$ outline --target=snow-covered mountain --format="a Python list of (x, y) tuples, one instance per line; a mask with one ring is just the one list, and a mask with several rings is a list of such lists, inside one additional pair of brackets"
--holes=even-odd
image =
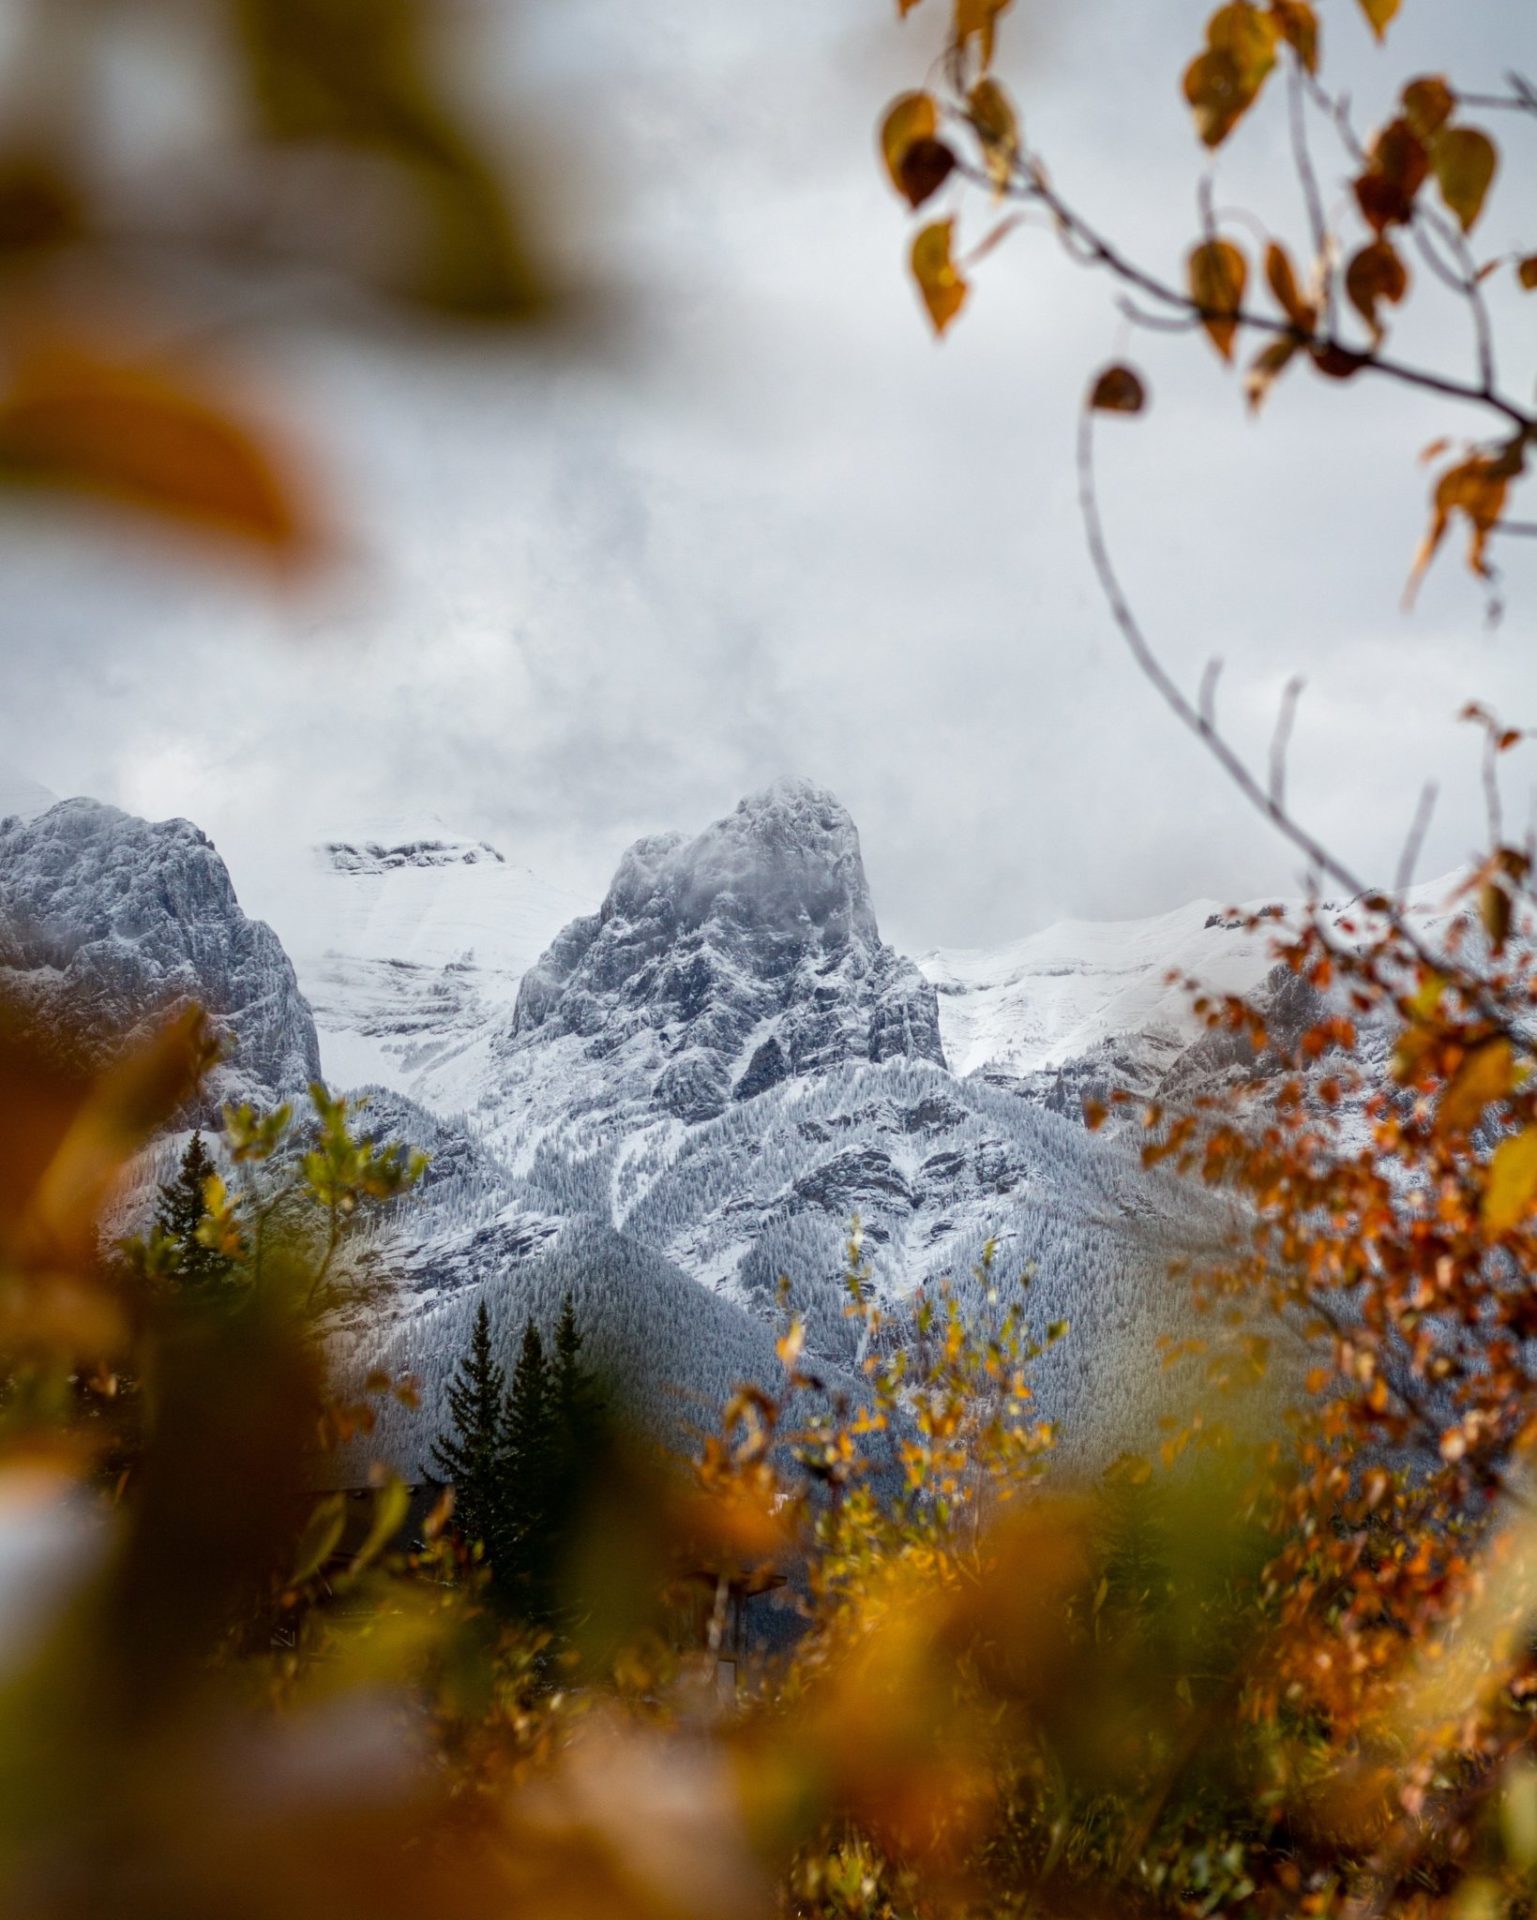
[(86, 1057), (99, 1056), (177, 1006), (196, 1001), (210, 1015), (226, 1054), (209, 1079), (210, 1113), (224, 1100), (269, 1105), (301, 1089), (320, 1072), (315, 1027), (288, 958), (273, 931), (241, 911), (226, 868), (207, 837), (185, 819), (152, 824), (85, 798), (60, 802), (28, 820), (16, 815), (0, 820), (0, 992), (42, 1017)]
[(435, 817), (414, 820), (374, 818), (326, 835), (282, 897), (279, 927), (314, 1012), (325, 1076), (335, 1086), (379, 1083), (416, 1097), (430, 1080), (452, 1111), (473, 1104), (478, 1090), (468, 1075), (454, 1086), (452, 1062), (511, 1009), (522, 977), (554, 935), (583, 903), (512, 863), (486, 842), (454, 833)]

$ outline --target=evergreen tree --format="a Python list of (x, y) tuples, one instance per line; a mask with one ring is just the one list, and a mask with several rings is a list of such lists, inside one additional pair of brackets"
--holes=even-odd
[(506, 1382), (504, 1370), (494, 1360), (488, 1307), (482, 1299), (475, 1318), (470, 1349), (447, 1388), (446, 1396), (452, 1420), (452, 1431), (440, 1435), (432, 1448), (434, 1462), (455, 1491), (454, 1523), (464, 1540), (482, 1543), (494, 1573), (506, 1547), (504, 1432)]
[(532, 1619), (548, 1615), (553, 1564), (549, 1530), (554, 1459), (553, 1434), (555, 1403), (554, 1385), (542, 1338), (532, 1318), (525, 1325), (521, 1348), (502, 1416), (500, 1459), (502, 1509), (505, 1519), (504, 1547), (498, 1572), (503, 1584)]
[(188, 1290), (203, 1291), (215, 1289), (228, 1278), (233, 1264), (227, 1256), (201, 1244), (196, 1235), (207, 1214), (205, 1184), (218, 1170), (204, 1144), (200, 1130), (193, 1133), (174, 1179), (160, 1186), (155, 1219), (160, 1230), (176, 1244), (176, 1276)]

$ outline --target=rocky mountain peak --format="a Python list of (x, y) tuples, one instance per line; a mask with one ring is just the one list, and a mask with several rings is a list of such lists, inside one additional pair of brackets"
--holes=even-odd
[(16, 816), (0, 821), (0, 988), (40, 1014), (86, 1056), (99, 1056), (179, 1005), (197, 1001), (208, 1012), (226, 1042), (227, 1056), (210, 1081), (210, 1102), (243, 1098), (266, 1104), (320, 1076), (315, 1027), (281, 943), (266, 925), (245, 917), (226, 868), (207, 836), (185, 819), (151, 823), (89, 799), (60, 802), (28, 822)]
[(943, 1063), (934, 990), (915, 967), (881, 943), (854, 823), (835, 796), (807, 781), (784, 780), (742, 801), (734, 811), (692, 838), (674, 833), (642, 838), (625, 853), (599, 912), (571, 923), (521, 982), (512, 1033), (520, 1048), (559, 1036), (581, 1036), (594, 1059), (621, 1060), (624, 1080), (654, 1104), (689, 1121), (705, 1118), (792, 1076), (838, 1063), (905, 1057)]

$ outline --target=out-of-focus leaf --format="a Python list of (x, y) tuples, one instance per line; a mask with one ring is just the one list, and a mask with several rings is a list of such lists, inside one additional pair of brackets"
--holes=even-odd
[(953, 261), (953, 246), (955, 222), (952, 218), (932, 223), (921, 230), (915, 238), (911, 250), (911, 265), (913, 273), (936, 333), (942, 335), (963, 307), (969, 287)]
[(1442, 196), (1466, 233), (1476, 224), (1498, 167), (1498, 152), (1490, 138), (1476, 128), (1458, 126), (1444, 129), (1436, 137), (1431, 150), (1431, 161)]
[(1285, 40), (1292, 46), (1305, 71), (1314, 75), (1318, 70), (1320, 46), (1319, 24), (1315, 8), (1306, 0), (1271, 0), (1271, 11)]
[(1429, 143), (1450, 116), (1456, 104), (1455, 95), (1442, 76), (1424, 76), (1407, 83), (1402, 94), (1404, 117), (1422, 141)]
[(1522, 288), (1527, 291), (1537, 290), (1537, 255), (1531, 255), (1520, 260), (1517, 265), (1517, 277)]
[(943, 185), (955, 168), (955, 154), (945, 142), (931, 138), (922, 138), (910, 144), (903, 155), (900, 169), (901, 189), (910, 206), (916, 210), (931, 198)]
[(1436, 1115), (1437, 1127), (1444, 1132), (1469, 1132), (1479, 1123), (1488, 1107), (1506, 1097), (1514, 1085), (1515, 1059), (1511, 1044), (1503, 1038), (1495, 1038), (1472, 1051), (1463, 1062), (1441, 1096)]
[(894, 188), (906, 198), (908, 191), (903, 179), (903, 161), (909, 149), (918, 141), (935, 139), (938, 127), (938, 113), (934, 97), (926, 92), (911, 92), (899, 96), (886, 111), (880, 130), (880, 142), (885, 168)]
[(1207, 45), (1186, 70), (1182, 83), (1202, 141), (1211, 148), (1221, 145), (1254, 102), (1273, 67), (1281, 28), (1277, 18), (1244, 0), (1237, 0), (1214, 13), (1207, 25)]
[(957, 43), (965, 51), (974, 41), (981, 69), (985, 72), (991, 65), (995, 49), (997, 19), (1012, 4), (1012, 0), (955, 0), (954, 30)]
[(968, 99), (972, 120), (982, 143), (984, 162), (996, 188), (1001, 192), (1008, 182), (1020, 151), (1020, 125), (1016, 110), (1007, 92), (997, 80), (985, 75), (972, 89)]
[(1276, 299), (1291, 322), (1302, 332), (1311, 334), (1317, 323), (1317, 310), (1314, 304), (1303, 297), (1290, 257), (1283, 245), (1273, 240), (1267, 246), (1265, 262), (1267, 280)]
[(346, 1503), (344, 1494), (334, 1493), (316, 1503), (300, 1535), (296, 1547), (291, 1583), (297, 1587), (312, 1578), (333, 1554), (345, 1529)]
[(1238, 328), (1237, 315), (1241, 307), (1247, 282), (1247, 264), (1241, 251), (1230, 242), (1215, 238), (1195, 248), (1189, 256), (1188, 269), (1191, 296), (1199, 310), (1204, 327), (1224, 359), (1231, 360)]
[(1387, 29), (1399, 11), (1401, 0), (1360, 0), (1362, 10), (1373, 32), (1379, 41), (1385, 38)]
[(355, 1577), (373, 1563), (395, 1538), (406, 1520), (410, 1504), (410, 1489), (396, 1476), (392, 1475), (375, 1489), (369, 1530), (349, 1565), (349, 1575)]
[(0, 152), (0, 255), (29, 254), (64, 245), (78, 238), (85, 226), (85, 209), (79, 186), (63, 164), (41, 152), (20, 148)]
[(1347, 294), (1352, 304), (1369, 324), (1375, 342), (1380, 341), (1384, 331), (1378, 312), (1379, 303), (1400, 304), (1408, 291), (1409, 277), (1405, 264), (1390, 240), (1383, 236), (1359, 250), (1347, 265), (1345, 281)]
[(110, 351), (44, 337), (25, 346), (12, 363), (9, 382), (0, 391), (0, 470), (13, 479), (100, 493), (194, 528), (234, 537), (286, 565), (307, 562), (320, 548), (321, 536), (297, 479), (251, 426), (235, 417), (217, 393), (197, 388), (163, 368), (125, 360)]
[(1134, 415), (1143, 411), (1146, 404), (1146, 390), (1143, 380), (1135, 370), (1124, 364), (1115, 364), (1103, 370), (1098, 377), (1091, 392), (1090, 407), (1096, 411)]
[(1524, 467), (1524, 446), (1518, 440), (1496, 455), (1477, 453), (1451, 467), (1439, 477), (1434, 490), (1432, 522), (1416, 554), (1406, 592), (1406, 603), (1412, 604), (1419, 585), (1446, 534), (1453, 514), (1461, 513), (1470, 524), (1469, 567), (1477, 575), (1488, 576), (1487, 542), (1504, 513), (1510, 483)]
[(1299, 343), (1292, 339), (1281, 338), (1269, 342), (1259, 352), (1245, 374), (1244, 384), (1245, 394), (1251, 409), (1257, 412), (1262, 405), (1271, 387), (1299, 350)]
[(1367, 166), (1353, 184), (1357, 201), (1364, 218), (1379, 234), (1392, 224), (1407, 224), (1413, 217), (1416, 198), (1429, 173), (1430, 159), (1426, 146), (1407, 119), (1400, 118), (1389, 123), (1378, 135), (1371, 148)]

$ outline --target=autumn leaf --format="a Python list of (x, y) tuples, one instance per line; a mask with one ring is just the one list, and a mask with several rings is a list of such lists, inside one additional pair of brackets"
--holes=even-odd
[(1092, 389), (1089, 402), (1091, 410), (1132, 415), (1142, 412), (1146, 404), (1146, 392), (1144, 382), (1135, 370), (1123, 364), (1114, 364), (1100, 373)]
[(935, 138), (938, 126), (937, 106), (932, 96), (925, 92), (910, 92), (898, 97), (889, 107), (881, 125), (880, 138), (883, 160), (893, 187), (906, 198), (908, 190), (903, 178), (903, 162), (910, 148), (918, 142)]
[(1537, 1128), (1530, 1127), (1500, 1142), (1491, 1158), (1480, 1210), (1483, 1227), (1492, 1235), (1502, 1235), (1518, 1225), (1530, 1210), (1537, 1193)]
[(1517, 265), (1517, 275), (1520, 284), (1525, 291), (1537, 291), (1537, 254), (1521, 259)]
[(975, 40), (981, 69), (985, 72), (991, 64), (995, 50), (996, 20), (1012, 4), (1012, 0), (955, 0), (955, 39), (963, 51)]
[(993, 77), (985, 76), (972, 88), (968, 101), (972, 120), (982, 144), (985, 164), (996, 188), (1001, 192), (1008, 182), (1020, 150), (1020, 128), (1017, 112), (1006, 90)]
[(1438, 1132), (1470, 1132), (1478, 1124), (1487, 1108), (1508, 1096), (1514, 1083), (1515, 1063), (1513, 1050), (1507, 1039), (1495, 1038), (1471, 1051), (1451, 1079), (1440, 1099), (1436, 1117)]
[(911, 207), (916, 210), (930, 199), (943, 185), (955, 167), (955, 155), (944, 142), (929, 137), (913, 141), (903, 156), (900, 169), (901, 188)]
[(1269, 342), (1258, 354), (1245, 375), (1244, 384), (1245, 394), (1251, 409), (1257, 412), (1275, 381), (1299, 350), (1299, 342), (1288, 338), (1281, 338)]
[(1241, 251), (1228, 241), (1211, 240), (1195, 248), (1189, 256), (1188, 267), (1191, 297), (1200, 311), (1203, 325), (1224, 359), (1231, 360), (1238, 327), (1237, 319), (1247, 282), (1247, 264)]
[(1313, 74), (1318, 71), (1320, 34), (1316, 12), (1307, 0), (1271, 0), (1271, 11), (1285, 40), (1292, 46), (1306, 72)]
[(1371, 148), (1367, 166), (1353, 184), (1361, 214), (1379, 234), (1391, 224), (1407, 224), (1413, 217), (1416, 197), (1430, 170), (1430, 158), (1425, 145), (1407, 119), (1401, 118), (1389, 123), (1378, 135)]
[(1442, 473), (1434, 489), (1432, 523), (1415, 556), (1405, 598), (1411, 606), (1420, 583), (1445, 536), (1453, 514), (1460, 513), (1467, 519), (1471, 527), (1469, 568), (1482, 577), (1488, 577), (1487, 541), (1504, 512), (1510, 482), (1524, 466), (1524, 448), (1519, 440), (1497, 455), (1475, 454)]
[(1421, 141), (1429, 142), (1449, 118), (1456, 104), (1455, 96), (1445, 80), (1439, 76), (1425, 76), (1409, 82), (1401, 95), (1405, 118)]
[(1207, 47), (1186, 69), (1183, 85), (1201, 140), (1210, 147), (1220, 146), (1254, 102), (1273, 67), (1280, 30), (1276, 19), (1243, 0), (1215, 12), (1207, 26)]
[(1345, 281), (1347, 294), (1352, 304), (1370, 326), (1375, 342), (1380, 342), (1384, 330), (1378, 315), (1378, 303), (1400, 304), (1409, 287), (1409, 275), (1401, 257), (1387, 237), (1382, 237), (1357, 252), (1348, 264)]
[(1265, 263), (1267, 280), (1273, 294), (1290, 321), (1303, 333), (1312, 333), (1317, 323), (1317, 306), (1303, 298), (1290, 257), (1280, 243), (1271, 241), (1267, 247)]
[(1362, 10), (1373, 32), (1379, 41), (1385, 38), (1387, 29), (1399, 11), (1401, 0), (1360, 0)]
[(1498, 167), (1497, 149), (1487, 136), (1475, 128), (1455, 127), (1443, 130), (1436, 138), (1431, 153), (1431, 163), (1444, 200), (1466, 233), (1476, 224)]
[(230, 413), (220, 398), (160, 366), (125, 359), (108, 351), (49, 339), (25, 349), (12, 365), (10, 383), (0, 394), (0, 469), (17, 479), (100, 493), (195, 528), (236, 537), (286, 564), (311, 559), (320, 541), (295, 484), (253, 428)]
[(954, 219), (948, 218), (925, 226), (915, 237), (911, 251), (911, 268), (936, 333), (942, 335), (964, 305), (968, 290), (967, 283), (956, 267), (953, 259)]

